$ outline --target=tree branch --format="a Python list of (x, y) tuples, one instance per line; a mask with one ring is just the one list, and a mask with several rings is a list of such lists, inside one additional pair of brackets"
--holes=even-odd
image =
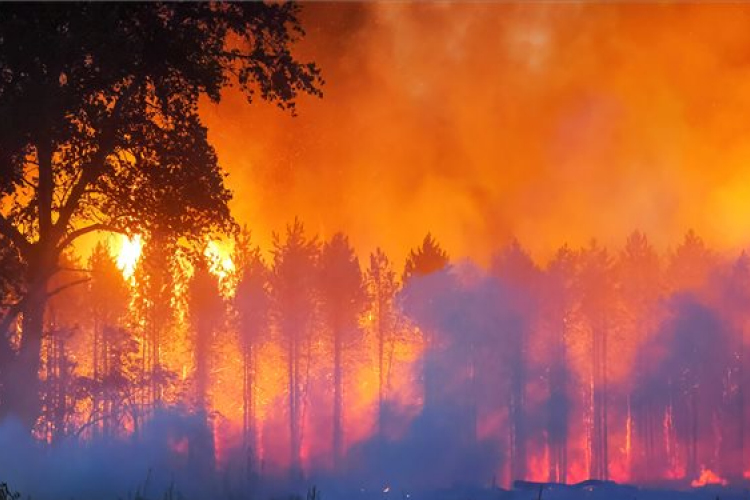
[(125, 231), (109, 224), (101, 223), (97, 223), (77, 229), (67, 234), (57, 246), (57, 250), (61, 251), (75, 240), (80, 237), (92, 232), (100, 231), (111, 232), (121, 234), (126, 234)]
[(115, 104), (109, 119), (108, 127), (102, 131), (99, 147), (91, 161), (81, 167), (82, 173), (70, 191), (70, 195), (60, 210), (58, 219), (55, 225), (55, 230), (60, 234), (65, 231), (73, 214), (78, 207), (81, 199), (89, 187), (100, 175), (107, 157), (112, 153), (115, 145), (115, 136), (120, 112), (141, 85), (142, 76), (133, 81), (122, 94)]
[(11, 324), (15, 321), (17, 317), (20, 313), (26, 301), (25, 298), (20, 300), (16, 303), (8, 307), (8, 310), (0, 323), (0, 335), (5, 336), (9, 333)]
[(45, 240), (49, 237), (53, 227), (52, 220), (52, 211), (54, 195), (54, 178), (52, 164), (52, 148), (50, 143), (44, 136), (36, 146), (38, 165), (38, 185), (37, 194), (40, 241)]
[(60, 286), (47, 293), (47, 298), (50, 298), (62, 292), (67, 289), (77, 285), (85, 283), (90, 281), (92, 279), (87, 277), (88, 278), (83, 278), (76, 280), (70, 282)]
[(83, 268), (63, 267), (58, 267), (56, 272), (65, 272), (86, 273), (91, 273), (92, 271), (93, 270)]
[(22, 253), (26, 253), (31, 249), (32, 245), (20, 232), (6, 217), (0, 214), (0, 233), (12, 241), (17, 246), (18, 246)]

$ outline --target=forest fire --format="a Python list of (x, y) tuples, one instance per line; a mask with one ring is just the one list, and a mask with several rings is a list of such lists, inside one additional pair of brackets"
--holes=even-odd
[(141, 255), (142, 249), (141, 235), (135, 235), (134, 237), (130, 238), (123, 236), (120, 241), (120, 247), (116, 254), (116, 261), (118, 268), (122, 271), (123, 275), (126, 279), (130, 279), (133, 275), (138, 261)]
[(744, 6), (357, 3), (325, 4), (188, 2), (180, 3), (13, 5), (0, 9), (0, 137), (0, 484), (7, 479), (34, 498), (122, 498), (147, 476), (137, 498), (171, 497), (173, 484), (202, 498), (277, 498), (320, 485), (333, 500), (425, 497), (456, 488), (458, 498), (512, 498), (525, 488), (539, 498), (552, 488), (574, 498), (622, 483), (698, 495), (718, 487), (729, 496), (750, 484), (750, 368), (750, 255), (748, 76), (750, 7)]
[(703, 467), (702, 466), (700, 475), (698, 479), (691, 481), (691, 486), (695, 488), (708, 485), (726, 485), (728, 481), (720, 477), (710, 470)]

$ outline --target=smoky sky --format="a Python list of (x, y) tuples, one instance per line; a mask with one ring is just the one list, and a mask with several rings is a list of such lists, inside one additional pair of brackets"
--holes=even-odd
[(595, 236), (607, 244), (620, 242), (633, 228), (642, 230), (663, 247), (692, 227), (717, 247), (734, 248), (747, 244), (750, 138), (750, 5), (687, 4), (493, 3), (304, 3), (301, 19), (308, 35), (296, 46), (299, 57), (317, 62), (325, 74), (324, 98), (301, 98), (296, 119), (268, 104), (245, 105), (243, 96), (229, 90), (220, 105), (204, 105), (203, 114), (235, 195), (233, 210), (239, 220), (253, 228), (261, 244), (297, 214), (324, 237), (343, 229), (361, 253), (381, 245), (398, 259), (430, 229), (454, 256), (486, 261), (493, 250), (515, 236), (528, 245), (535, 257), (545, 259), (564, 241), (576, 246)]

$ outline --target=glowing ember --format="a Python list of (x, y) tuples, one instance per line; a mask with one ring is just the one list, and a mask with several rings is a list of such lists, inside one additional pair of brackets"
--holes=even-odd
[(720, 485), (725, 486), (728, 484), (727, 480), (722, 478), (708, 468), (702, 467), (701, 472), (699, 477), (691, 482), (691, 486), (695, 488), (704, 486), (709, 485)]
[(141, 254), (143, 245), (140, 235), (135, 235), (134, 237), (130, 238), (122, 236), (120, 242), (120, 247), (117, 253), (117, 257), (116, 262), (118, 267), (122, 272), (124, 277), (128, 279), (132, 277)]

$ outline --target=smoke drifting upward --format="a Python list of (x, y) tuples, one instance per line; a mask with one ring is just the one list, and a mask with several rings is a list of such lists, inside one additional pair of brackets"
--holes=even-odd
[(235, 194), (234, 213), (258, 235), (268, 235), (299, 213), (323, 238), (343, 229), (363, 252), (379, 243), (397, 260), (413, 242), (413, 234), (429, 229), (438, 235), (453, 256), (468, 256), (485, 263), (492, 250), (514, 235), (530, 247), (534, 257), (546, 259), (563, 240), (578, 246), (594, 236), (606, 243), (619, 242), (631, 229), (642, 229), (662, 248), (692, 227), (720, 248), (745, 246), (749, 234), (750, 138), (750, 8), (746, 5), (640, 5), (444, 3), (433, 4), (377, 3), (304, 4), (302, 17), (308, 34), (299, 47), (303, 55), (320, 63), (327, 81), (323, 100), (303, 99), (296, 119), (268, 105), (244, 106), (240, 94), (229, 93), (218, 106), (204, 106), (205, 119)]

